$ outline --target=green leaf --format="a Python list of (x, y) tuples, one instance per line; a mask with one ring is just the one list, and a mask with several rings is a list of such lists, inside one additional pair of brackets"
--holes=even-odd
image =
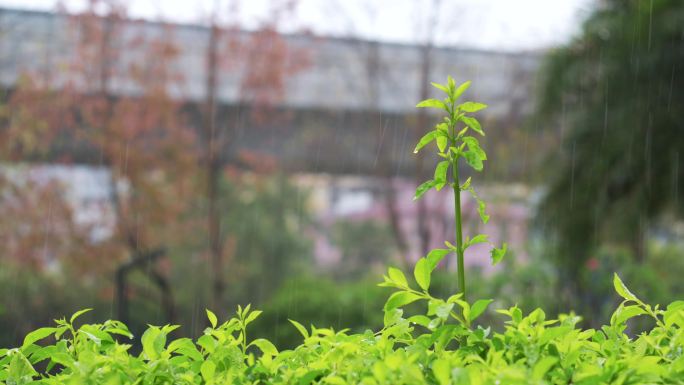
[(43, 327), (31, 332), (25, 336), (24, 341), (22, 345), (22, 350), (38, 341), (48, 337), (52, 335), (58, 329), (53, 327)]
[(414, 200), (416, 200), (420, 198), (423, 194), (436, 185), (436, 182), (433, 180), (429, 180), (417, 187), (415, 197), (414, 195)]
[(256, 310), (249, 313), (244, 322), (245, 326), (246, 325), (252, 322), (261, 314), (262, 314), (262, 311), (258, 310)]
[(449, 90), (454, 90), (455, 86), (455, 82), (453, 78), (449, 74), (447, 80), (447, 85)]
[(191, 339), (187, 338), (181, 338), (171, 342), (167, 348), (167, 352), (174, 353), (188, 357), (195, 361), (203, 361), (204, 359), (203, 355), (197, 350), (197, 348)]
[(435, 82), (431, 82), (431, 85), (436, 88), (448, 94), (449, 92), (448, 88), (441, 84)]
[(217, 324), (217, 318), (215, 314), (209, 310), (207, 309), (205, 309), (208, 319), (212, 327), (212, 328), (216, 328)]
[(414, 154), (418, 153), (423, 147), (433, 141), (437, 136), (437, 131), (433, 130), (424, 135), (419, 141), (417, 145), (414, 150)]
[(414, 276), (418, 284), (422, 289), (427, 291), (430, 285), (431, 277), (432, 273), (439, 263), (450, 251), (449, 249), (432, 249), (425, 258), (419, 259), (414, 268)]
[(421, 108), (436, 108), (441, 109), (447, 111), (447, 108), (443, 101), (436, 99), (426, 99), (417, 104), (416, 107)]
[(474, 169), (477, 171), (482, 171), (483, 169), (483, 160), (477, 152), (471, 151), (467, 151), (463, 153), (467, 163)]
[[(556, 327), (552, 327), (544, 329), (539, 338), (539, 343), (543, 345), (560, 338), (566, 335), (571, 332), (573, 328), (569, 326), (558, 326)], [(512, 313), (512, 319), (517, 313)]]
[(394, 293), (390, 296), (385, 304), (384, 309), (386, 311), (392, 310), (411, 303), (422, 298), (416, 294), (410, 292), (404, 291)]
[(443, 188), (447, 181), (447, 174), (450, 162), (445, 160), (438, 163), (435, 169), (434, 175), (435, 187), (438, 191)]
[(436, 138), (436, 142), (439, 150), (442, 154), (444, 152), (447, 146), (448, 142), (448, 137), (444, 135), (438, 135)]
[(488, 241), (488, 235), (484, 234), (479, 234), (477, 235), (471, 239), (465, 242), (465, 244), (463, 248), (464, 251), (469, 247), (475, 244), (482, 243), (484, 243)]
[(450, 253), (450, 249), (432, 249), (425, 258), (428, 262), (428, 267), (430, 272), (432, 272), (446, 255)]
[(463, 83), (457, 88), (451, 98), (455, 101), (470, 87), (471, 83), (471, 81), (467, 81)]
[(427, 258), (420, 258), (416, 264), (414, 270), (414, 276), (418, 284), (422, 289), (427, 291), (430, 285), (431, 276), (431, 272), (429, 268)]
[(436, 307), (434, 311), (434, 314), (438, 317), (444, 320), (445, 320), (449, 317), (450, 313), (454, 306), (454, 303), (441, 303), (436, 306)]
[(208, 383), (212, 381), (214, 377), (216, 369), (216, 364), (212, 361), (206, 361), (201, 364), (200, 370), (203, 380)]
[(76, 319), (82, 315), (92, 310), (92, 308), (88, 308), (75, 312), (70, 319), (70, 324), (73, 324)]
[(256, 339), (250, 343), (250, 346), (253, 345), (257, 346), (262, 352), (264, 355), (273, 356), (271, 357), (278, 355), (278, 351), (276, 347), (269, 341), (265, 339)]
[(292, 325), (296, 326), (295, 327), (305, 339), (309, 338), (309, 334), (307, 330), (303, 325), (296, 321), (289, 319), (289, 321)]
[(551, 356), (546, 356), (538, 360), (533, 369), (532, 378), (540, 383), (543, 379), (545, 374), (558, 362), (558, 358)]
[(502, 247), (500, 248), (492, 248), (491, 253), (492, 265), (494, 265), (498, 264), (505, 255), (507, 251), (507, 243), (503, 243)]
[(471, 177), (468, 177), (466, 181), (460, 186), (460, 190), (468, 190), (470, 188), (471, 182)]
[(620, 305), (613, 314), (611, 318), (611, 323), (616, 325), (623, 324), (628, 320), (636, 316), (646, 314), (648, 313), (645, 310), (639, 306), (635, 305), (626, 306)]
[(471, 136), (467, 136), (467, 137), (462, 138), (463, 142), (468, 146), (469, 151), (475, 152), (482, 160), (486, 160), (487, 156), (483, 149), (480, 147), (479, 142), (476, 138)]
[(11, 381), (6, 382), (9, 384), (28, 384), (33, 382), (26, 379), (39, 375), (25, 356), (19, 352), (14, 351), (7, 370), (7, 373)]
[(485, 136), (485, 134), (481, 127), (481, 126), (478, 120), (474, 118), (465, 116), (462, 116), (461, 119), (465, 124), (479, 134), (483, 136)]
[(670, 327), (674, 324), (678, 325), (680, 328), (684, 328), (684, 301), (675, 301), (668, 305), (664, 314), (663, 315), (663, 319), (666, 327)]
[(480, 316), (493, 301), (492, 299), (480, 299), (482, 300), (477, 300), (471, 307), (469, 317), (469, 321), (473, 321)]
[(479, 215), (481, 219), (484, 224), (488, 224), (487, 223), (490, 217), (486, 214), (485, 209), (486, 211), (486, 206), (485, 202), (480, 199), (480, 198), (476, 196), (476, 200), (478, 204), (478, 208), (477, 210)]
[(317, 378), (323, 377), (326, 373), (326, 371), (322, 370), (311, 370), (299, 378), (298, 385), (310, 385), (315, 382), (317, 382)]
[(431, 321), (432, 320), (428, 317), (424, 315), (416, 315), (409, 317), (407, 320), (412, 323), (420, 325), (427, 328)]
[(141, 341), (143, 348), (143, 352), (148, 360), (154, 360), (158, 359), (162, 351), (166, 341), (166, 337), (159, 328), (154, 326), (150, 326), (143, 334), (141, 337)]
[(401, 321), (403, 318), (402, 319), (403, 314), (403, 310), (399, 308), (393, 308), (395, 309), (391, 309), (384, 312), (383, 320), (383, 324), (387, 327), (388, 326), (394, 325)]
[(463, 296), (463, 293), (458, 293), (450, 296), (447, 300), (448, 303), (455, 303), (460, 300)]
[(487, 105), (482, 103), (468, 101), (464, 103), (459, 105), (458, 108), (463, 111), (469, 113), (473, 113), (481, 110), (487, 108)]
[(641, 302), (624, 284), (617, 274), (618, 273), (614, 273), (613, 284), (616, 291), (622, 298), (636, 302)]
[(451, 369), (449, 363), (446, 359), (435, 359), (432, 364), (432, 370), (435, 377), (440, 385), (447, 385), (451, 384)]
[(388, 275), (392, 282), (393, 282), (403, 287), (407, 287), (408, 285), (407, 279), (402, 271), (398, 269), (393, 267), (389, 267), (388, 270)]

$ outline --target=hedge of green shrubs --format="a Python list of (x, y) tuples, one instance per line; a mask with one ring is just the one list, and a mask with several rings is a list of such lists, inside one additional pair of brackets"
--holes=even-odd
[[(384, 307), (384, 328), (355, 333), (327, 328), (306, 327), (294, 320), (291, 327), (301, 334), (302, 343), (293, 349), (280, 351), (269, 341), (249, 334), (249, 324), (259, 317), (260, 311), (240, 307), (233, 319), (220, 323), (212, 312), (207, 311), (209, 325), (199, 339), (170, 338), (175, 326), (151, 326), (140, 336), (141, 354), (131, 354), (132, 336), (124, 324), (112, 320), (99, 324), (76, 325), (80, 312), (68, 319), (57, 320), (55, 326), (38, 329), (27, 335), (21, 348), (0, 349), (0, 383), (10, 384), (381, 384), (684, 384), (684, 301), (677, 301), (664, 308), (645, 304), (627, 289), (616, 274), (614, 281), (615, 289), (623, 299), (608, 324), (599, 329), (582, 330), (576, 326), (580, 318), (571, 314), (548, 320), (541, 308), (525, 315), (516, 307), (497, 311), (507, 320), (505, 330), (498, 332), (474, 323), (491, 301), (464, 302), (459, 294), (446, 299), (434, 298), (426, 289), (414, 287), (399, 270), (391, 268), (382, 285), (396, 288)], [(633, 338), (624, 332), (632, 317), (648, 317), (654, 326), (647, 332)], [(403, 307), (413, 302), (424, 305), (424, 314), (404, 317)]]

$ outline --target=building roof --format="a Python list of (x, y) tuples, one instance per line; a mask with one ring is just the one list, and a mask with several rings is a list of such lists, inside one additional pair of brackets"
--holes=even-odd
[[(382, 43), (340, 38), (321, 38), (309, 35), (283, 35), (290, 47), (305, 50), (309, 56), (310, 66), (287, 79), (282, 106), (292, 108), (334, 110), (365, 110), (373, 103), (371, 99), (376, 92), (378, 101), (374, 108), (385, 112), (398, 113), (413, 110), (420, 93), (420, 78), (421, 46), (390, 43)], [(473, 80), (470, 97), (491, 105), (487, 112), (489, 117), (499, 117), (509, 113), (513, 108), (522, 109), (523, 116), (533, 105), (529, 97), (534, 86), (534, 76), (540, 64), (541, 53), (507, 53), (465, 49), (435, 47), (431, 53), (431, 80), (443, 82), (450, 73), (458, 82)], [(76, 37), (68, 16), (40, 11), (25, 11), (0, 8), (0, 83), (10, 88), (24, 70), (29, 70), (35, 73), (49, 73), (54, 76), (74, 52)], [(209, 36), (209, 28), (180, 24), (172, 25), (170, 30), (166, 25), (156, 22), (126, 21), (121, 35), (165, 36), (171, 30), (172, 37), (180, 51), (176, 66), (184, 75), (183, 87), (168, 90), (176, 97), (191, 101), (201, 101), (205, 94), (205, 59)], [(228, 105), (241, 104), (240, 83), (243, 73), (238, 70), (226, 70), (221, 74), (218, 92), (221, 102)], [(116, 94), (134, 94), (139, 91), (134, 84), (126, 79), (116, 79), (111, 87)], [(375, 55), (378, 72), (369, 76), (369, 55)], [(124, 53), (132, 59), (143, 53), (132, 51)], [(246, 38), (251, 33), (242, 31), (237, 33)], [(378, 80), (374, 86), (369, 79)]]

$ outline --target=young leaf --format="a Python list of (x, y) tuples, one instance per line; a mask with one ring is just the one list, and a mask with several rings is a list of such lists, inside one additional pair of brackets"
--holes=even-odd
[(208, 319), (212, 327), (212, 328), (216, 328), (217, 324), (217, 318), (215, 314), (211, 311), (207, 309), (205, 309)]
[(480, 123), (477, 119), (470, 117), (464, 116), (460, 118), (466, 125), (482, 136), (485, 136), (485, 134), (481, 127)]
[(463, 296), (463, 293), (456, 293), (458, 294), (451, 295), (447, 300), (448, 303), (456, 303), (460, 301)]
[(475, 244), (482, 243), (484, 243), (488, 241), (488, 235), (484, 234), (479, 234), (477, 235), (471, 239), (465, 242), (463, 250), (465, 251), (467, 248)]
[(487, 158), (486, 154), (482, 148), (481, 148), (477, 139), (471, 136), (467, 136), (462, 139), (464, 143), (466, 143), (468, 147), (469, 151), (475, 152), (482, 160), (486, 160)]
[(491, 299), (483, 299), (476, 301), (471, 307), (469, 317), (469, 321), (473, 321), (481, 315), (486, 309), (493, 300)]
[(392, 282), (393, 282), (403, 287), (407, 287), (408, 285), (407, 279), (405, 277), (404, 273), (400, 270), (396, 268), (392, 267), (388, 267), (388, 275)]
[(414, 154), (418, 153), (423, 147), (431, 142), (435, 139), (437, 135), (437, 131), (433, 130), (424, 135), (419, 141), (417, 145), (414, 150)]
[(421, 108), (436, 108), (441, 109), (446, 111), (448, 109), (447, 108), (443, 101), (436, 99), (426, 99), (417, 104), (416, 107)]
[(468, 177), (466, 181), (460, 186), (460, 190), (465, 190), (469, 189), (469, 188), (471, 184), (471, 177)]
[[(36, 383), (26, 379), (32, 377), (38, 374), (28, 360), (22, 353), (14, 352), (11, 356), (10, 362), (7, 368), (3, 367), (3, 372), (0, 372), (0, 376), (3, 377), (3, 381), (7, 379), (7, 384), (23, 384)], [(6, 378), (5, 375), (6, 375), (10, 378)]]
[(148, 360), (154, 360), (158, 358), (161, 351), (165, 342), (165, 338), (159, 328), (154, 326), (150, 326), (143, 334), (141, 337), (141, 343), (143, 348), (143, 352)]
[(627, 306), (620, 305), (613, 314), (611, 318), (611, 324), (617, 325), (625, 323), (629, 319), (639, 315), (647, 314), (647, 312), (639, 306), (635, 305), (631, 305)]
[(38, 341), (48, 337), (54, 333), (58, 329), (51, 327), (44, 327), (35, 330), (27, 334), (22, 345), (22, 350), (29, 346)]
[(678, 300), (680, 301), (675, 301), (668, 305), (663, 315), (663, 320), (667, 328), (674, 324), (678, 325), (680, 328), (684, 328), (684, 301)]
[(496, 247), (491, 250), (491, 253), (492, 265), (494, 265), (498, 264), (505, 255), (507, 250), (507, 243), (503, 243), (502, 247), (500, 248), (496, 248)]
[(471, 83), (471, 81), (467, 81), (463, 83), (457, 88), (452, 96), (453, 100), (455, 101), (470, 87)]
[(246, 318), (244, 322), (244, 324), (245, 326), (250, 323), (254, 321), (262, 312), (263, 311), (257, 310), (250, 312), (249, 314)]
[(468, 101), (458, 106), (460, 110), (465, 112), (470, 113), (476, 112), (481, 110), (487, 108), (487, 105), (482, 103)]
[(429, 180), (420, 185), (416, 190), (415, 197), (414, 195), (414, 200), (416, 200), (420, 198), (423, 194), (436, 185), (436, 182), (433, 180)]
[(532, 378), (537, 382), (542, 382), (544, 375), (558, 362), (558, 358), (551, 356), (547, 356), (540, 358), (535, 365), (532, 372)]
[(447, 146), (448, 142), (448, 137), (444, 135), (439, 135), (436, 137), (436, 141), (439, 151), (443, 153)]
[(477, 210), (479, 215), (481, 219), (484, 224), (488, 224), (487, 223), (490, 217), (486, 214), (485, 209), (486, 211), (486, 206), (485, 202), (480, 199), (476, 195), (476, 200), (478, 204), (478, 208)]
[(92, 308), (88, 308), (75, 312), (70, 319), (70, 324), (73, 324), (76, 319), (82, 315), (92, 310)]
[(431, 85), (436, 88), (448, 94), (449, 93), (448, 88), (441, 84), (435, 82), (431, 82)]
[(432, 249), (425, 258), (428, 262), (428, 266), (431, 272), (436, 268), (439, 263), (450, 251), (449, 249)]
[(426, 258), (420, 258), (416, 264), (414, 270), (414, 276), (418, 284), (422, 289), (427, 291), (430, 285), (431, 275), (431, 271), (428, 265), (429, 263)]
[(384, 309), (385, 312), (392, 310), (419, 300), (421, 297), (413, 293), (405, 291), (400, 291), (394, 293), (390, 296), (385, 304)]
[(416, 315), (409, 317), (407, 320), (412, 323), (420, 325), (427, 328), (431, 321), (432, 320), (428, 317), (424, 315)]
[(288, 319), (290, 323), (294, 325), (295, 327), (305, 339), (309, 338), (309, 334), (307, 330), (303, 325), (296, 321), (289, 319)]
[(455, 86), (455, 82), (453, 78), (449, 75), (448, 74), (447, 85), (449, 90), (454, 90)]
[(212, 361), (206, 361), (204, 362), (203, 362), (200, 368), (200, 372), (202, 376), (202, 377), (206, 383), (213, 383), (213, 379), (215, 374), (216, 368), (216, 364)]
[(443, 188), (447, 181), (447, 173), (449, 166), (450, 161), (440, 161), (436, 167), (434, 175), (435, 187), (438, 191)]
[(469, 151), (464, 152), (464, 156), (466, 160), (466, 161), (471, 167), (477, 171), (482, 171), (483, 169), (483, 160), (477, 152), (469, 150)]
[(278, 351), (276, 347), (269, 341), (265, 339), (256, 339), (250, 343), (250, 346), (253, 345), (257, 346), (262, 352), (263, 354), (269, 356), (273, 356), (271, 357), (278, 355)]
[(613, 281), (614, 287), (616, 291), (622, 298), (636, 302), (640, 302), (638, 298), (627, 288), (617, 274), (618, 273), (614, 273), (614, 277)]
[(432, 369), (434, 376), (437, 380), (440, 385), (447, 385), (451, 384), (451, 371), (450, 366), (448, 360), (444, 359), (435, 359), (432, 364)]

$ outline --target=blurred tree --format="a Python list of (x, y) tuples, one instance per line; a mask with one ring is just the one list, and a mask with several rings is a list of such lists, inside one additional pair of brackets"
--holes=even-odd
[[(227, 215), (224, 198), (219, 194), (223, 168), (228, 158), (230, 132), (236, 132), (240, 119), (228, 116), (221, 108), (218, 92), (227, 68), (234, 70), (231, 76), (239, 82), (238, 103), (250, 106), (252, 121), (256, 122), (274, 119), (276, 114), (274, 107), (284, 97), (286, 78), (307, 66), (307, 54), (304, 50), (291, 47), (277, 30), (281, 22), (290, 15), (296, 4), (293, 0), (271, 1), (268, 16), (253, 33), (247, 34), (240, 30), (240, 24), (234, 21), (224, 25), (219, 21), (222, 14), (217, 1), (210, 17), (209, 35), (205, 53), (205, 93), (201, 119), (203, 123), (200, 136), (203, 152), (201, 158), (206, 180), (205, 195), (206, 200), (209, 253), (212, 267), (211, 272), (212, 277), (211, 308), (218, 312), (224, 308), (223, 298), (226, 285), (224, 281), (224, 266), (230, 264), (232, 257), (225, 248), (226, 223), (221, 215)], [(229, 15), (237, 15), (240, 2), (235, 2), (229, 10)]]
[[(269, 172), (245, 172), (235, 168), (230, 168), (221, 174), (218, 192), (221, 198), (218, 210), (223, 223), (220, 236), (225, 242), (225, 252), (233, 257), (220, 273), (226, 280), (222, 309), (227, 315), (238, 304), (252, 303), (256, 306), (270, 298), (284, 280), (310, 271), (313, 258), (311, 244), (305, 235), (312, 222), (306, 206), (307, 194), (290, 183), (285, 175), (280, 175)], [(194, 258), (187, 258), (188, 254), (204, 250), (208, 235), (201, 224), (205, 219), (205, 212), (189, 211), (183, 221), (189, 223), (201, 223), (196, 228), (188, 227), (192, 241), (180, 248), (171, 251), (174, 260), (173, 281), (178, 293), (179, 313), (192, 318), (180, 323), (191, 329), (188, 334), (200, 336), (205, 324), (193, 320), (204, 319), (204, 308), (212, 303), (213, 290), (206, 277), (211, 277), (210, 270), (205, 268), (204, 263)]]
[(628, 244), (636, 261), (643, 262), (646, 257), (646, 235), (651, 223), (665, 214), (681, 218), (683, 206), (681, 196), (684, 191), (684, 99), (684, 3), (679, 0), (607, 0), (602, 2), (584, 24), (581, 35), (570, 44), (553, 52), (549, 57), (543, 75), (539, 112), (540, 116), (560, 128), (562, 143), (558, 159), (548, 168), (552, 177), (548, 192), (539, 211), (543, 226), (557, 243), (555, 252), (561, 273), (560, 282), (568, 294), (581, 297), (588, 283), (582, 279), (582, 271), (599, 245), (609, 242)]
[[(57, 158), (53, 152), (58, 148), (79, 160), (107, 167), (109, 174), (109, 203), (113, 209), (115, 229), (113, 238), (98, 242), (97, 251), (90, 250), (91, 262), (80, 267), (85, 274), (101, 276), (105, 271), (111, 274), (117, 265), (151, 249), (178, 242), (177, 219), (187, 208), (188, 198), (192, 192), (192, 176), (197, 152), (193, 151), (194, 134), (180, 117), (180, 103), (171, 97), (169, 90), (181, 82), (182, 78), (173, 65), (178, 52), (173, 43), (173, 32), (169, 26), (159, 35), (145, 33), (142, 25), (127, 19), (125, 7), (116, 0), (89, 0), (84, 11), (74, 14), (63, 14), (62, 20), (67, 20), (68, 36), (73, 47), (56, 69), (47, 73), (27, 73), (9, 97), (5, 119), (0, 135), (3, 139), (3, 158), (14, 161), (59, 161), (69, 163), (71, 159)], [(67, 264), (84, 250), (82, 241), (79, 249), (60, 254), (59, 264)], [(146, 272), (154, 281), (163, 282), (165, 273), (151, 266)], [(126, 87), (131, 91), (114, 96), (113, 90)], [(39, 206), (34, 206), (36, 215), (44, 215)], [(110, 281), (97, 279), (100, 285), (109, 285)], [(170, 290), (168, 285), (159, 285), (165, 293)]]
[(390, 228), (382, 222), (371, 220), (356, 221), (350, 220), (342, 220), (334, 223), (331, 234), (333, 242), (341, 251), (342, 259), (336, 267), (333, 275), (346, 278), (363, 276), (375, 268), (383, 269), (390, 257), (396, 253), (392, 245), (393, 235)]

